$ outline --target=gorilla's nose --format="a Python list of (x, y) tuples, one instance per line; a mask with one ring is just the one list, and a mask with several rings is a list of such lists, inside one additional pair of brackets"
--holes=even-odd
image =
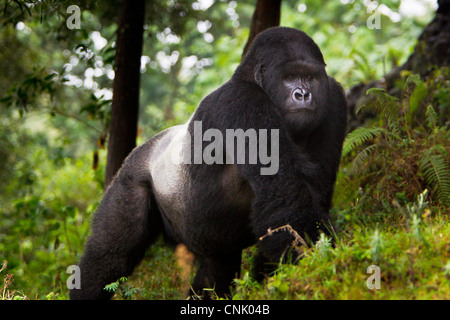
[(307, 106), (310, 104), (312, 97), (312, 95), (310, 91), (302, 88), (297, 88), (293, 91), (292, 96), (293, 100), (303, 105)]
[(294, 100), (303, 101), (309, 101), (311, 98), (311, 92), (305, 89), (300, 88), (296, 88), (293, 92), (293, 96)]

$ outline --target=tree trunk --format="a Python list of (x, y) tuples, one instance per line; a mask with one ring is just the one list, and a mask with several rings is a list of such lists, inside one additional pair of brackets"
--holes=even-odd
[(252, 42), (256, 35), (264, 30), (275, 26), (279, 26), (280, 20), (281, 0), (257, 0), (255, 10), (252, 19), (249, 37), (246, 45), (244, 49), (243, 56), (244, 57), (248, 50)]
[(133, 1), (122, 0), (121, 2), (119, 23), (117, 32), (116, 51), (114, 65), (115, 76), (113, 86), (113, 95), (111, 115), (109, 130), (109, 137), (107, 161), (105, 181), (105, 189), (107, 188), (113, 177), (119, 169), (123, 161), (136, 145), (139, 104), (140, 74), (140, 64), (142, 52), (145, 0), (131, 0)]
[(416, 73), (423, 77), (427, 76), (434, 66), (440, 67), (449, 65), (450, 61), (450, 0), (438, 0), (438, 7), (435, 17), (427, 26), (419, 37), (413, 53), (403, 65), (393, 68), (389, 73), (385, 75), (383, 80), (372, 81), (366, 84), (362, 83), (354, 86), (348, 90), (346, 94), (349, 107), (349, 131), (361, 125), (367, 116), (367, 114), (355, 115), (355, 111), (366, 102), (366, 91), (371, 88), (378, 87), (386, 89), (390, 94), (395, 95), (399, 93), (395, 85), (396, 81), (400, 78), (402, 70), (409, 70), (413, 73)]
[(395, 86), (395, 82), (400, 76), (400, 72), (404, 70), (410, 70), (415, 73), (425, 76), (432, 70), (433, 66), (448, 66), (450, 61), (450, 0), (439, 0), (438, 3), (439, 6), (436, 12), (435, 17), (427, 26), (419, 37), (418, 42), (414, 49), (414, 51), (408, 59), (402, 66), (395, 68), (385, 76), (387, 89), (389, 90)]

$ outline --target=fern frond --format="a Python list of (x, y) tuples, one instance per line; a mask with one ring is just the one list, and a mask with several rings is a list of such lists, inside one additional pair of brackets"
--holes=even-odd
[(419, 161), (419, 170), (423, 175), (426, 181), (433, 189), (435, 193), (437, 199), (445, 205), (450, 204), (450, 174), (449, 167), (445, 160), (444, 156), (440, 155), (435, 155), (431, 154), (431, 149), (423, 153)]
[(346, 174), (343, 174), (338, 177), (333, 195), (333, 203), (336, 207), (347, 203), (353, 199), (358, 189), (359, 183), (359, 179), (353, 178)]
[(428, 105), (425, 113), (426, 117), (427, 124), (430, 130), (433, 131), (438, 127), (438, 116), (436, 112), (433, 107), (434, 106)]
[(380, 88), (370, 88), (366, 93), (369, 97), (366, 103), (356, 110), (356, 113), (358, 113), (362, 110), (366, 111), (371, 112), (384, 118), (388, 120), (397, 120), (402, 106), (398, 99), (388, 94), (384, 89)]
[(106, 285), (103, 289), (104, 290), (111, 292), (116, 292), (117, 288), (118, 289), (120, 284), (126, 282), (127, 280), (127, 278), (125, 277), (121, 277), (116, 281)]
[(104, 287), (104, 290), (111, 292), (115, 292), (118, 289), (119, 285), (119, 281), (115, 281), (117, 282), (113, 282), (109, 284)]
[(371, 128), (359, 127), (348, 134), (344, 142), (342, 154), (343, 158), (346, 156), (358, 147), (362, 145), (366, 142), (374, 138), (386, 133), (386, 129), (378, 127), (376, 128)]
[(350, 173), (353, 174), (358, 174), (361, 170), (368, 162), (370, 157), (372, 156), (373, 152), (379, 148), (379, 144), (374, 144), (367, 147), (357, 154), (356, 156), (353, 160), (350, 167)]
[(412, 74), (407, 78), (406, 82), (405, 87), (408, 87), (414, 84), (414, 88), (410, 95), (409, 100), (409, 111), (407, 117), (411, 120), (413, 114), (415, 114), (419, 108), (419, 107), (423, 102), (428, 93), (428, 89), (425, 83), (418, 74)]

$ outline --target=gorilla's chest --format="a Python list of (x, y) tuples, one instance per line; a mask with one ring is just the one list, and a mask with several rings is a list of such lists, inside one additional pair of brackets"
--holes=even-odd
[(153, 191), (164, 221), (167, 227), (178, 241), (186, 242), (204, 242), (206, 236), (210, 242), (223, 243), (224, 239), (234, 238), (240, 241), (244, 233), (248, 234), (248, 220), (253, 196), (253, 192), (249, 184), (241, 175), (235, 165), (209, 165), (185, 164), (174, 161), (174, 155), (179, 155), (180, 145), (186, 132), (185, 125), (175, 128), (159, 141), (150, 159), (149, 165), (151, 170)]

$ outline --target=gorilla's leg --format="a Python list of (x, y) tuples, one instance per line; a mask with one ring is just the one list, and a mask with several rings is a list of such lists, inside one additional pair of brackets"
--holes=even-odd
[(277, 268), (279, 264), (275, 262), (272, 262), (263, 255), (259, 249), (258, 251), (254, 257), (253, 256), (252, 262), (251, 277), (255, 280), (259, 282), (263, 281), (266, 278), (273, 275)]
[(242, 252), (240, 251), (233, 254), (219, 257), (204, 257), (201, 261), (190, 290), (190, 296), (193, 297), (200, 296), (204, 299), (209, 299), (213, 297), (206, 289), (214, 289), (214, 291), (220, 298), (230, 294), (230, 287), (232, 284), (232, 280), (240, 276), (241, 256)]
[(105, 194), (92, 222), (92, 232), (86, 244), (83, 256), (79, 264), (81, 275), (81, 289), (70, 289), (70, 299), (109, 299), (112, 294), (104, 290), (104, 286), (122, 277), (131, 274), (135, 266), (141, 261), (148, 246), (156, 237), (161, 229), (161, 219), (157, 206), (151, 195), (151, 187), (129, 168), (124, 167)]

